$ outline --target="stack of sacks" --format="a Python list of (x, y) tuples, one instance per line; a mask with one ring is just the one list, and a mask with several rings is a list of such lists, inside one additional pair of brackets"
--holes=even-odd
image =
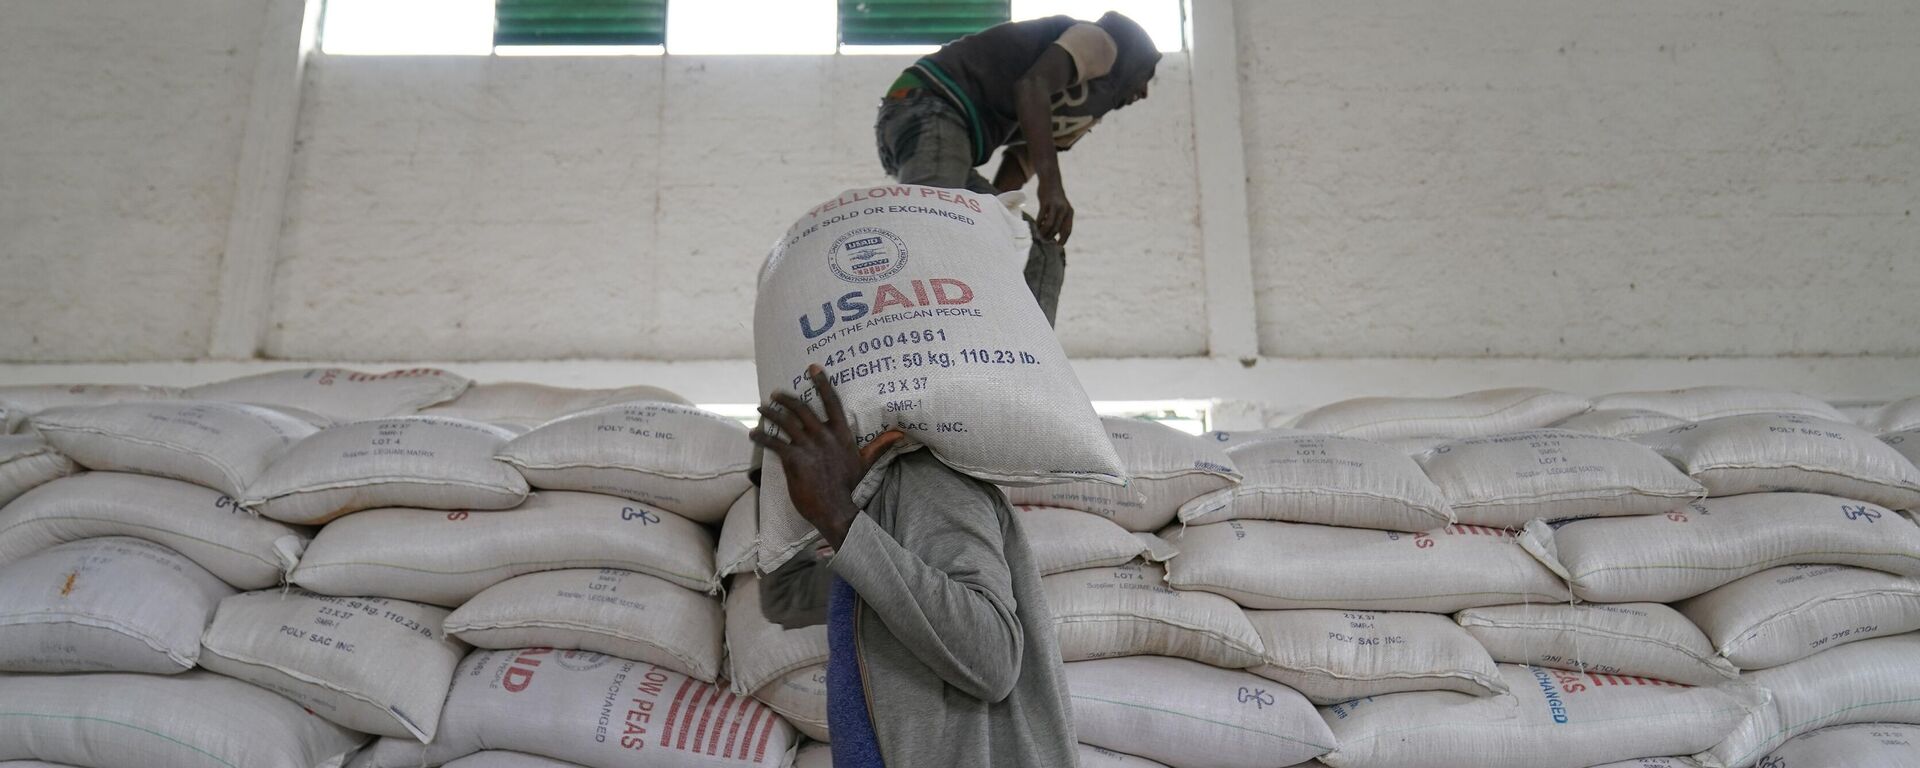
[(1593, 404), (1585, 397), (1541, 388), (1509, 388), (1478, 391), (1447, 398), (1359, 398), (1331, 404), (1302, 414), (1287, 426), (1306, 432), (1331, 434), (1380, 441), (1408, 441), (1408, 446), (1439, 439), (1477, 437), (1549, 425), (1589, 411)]
[(1693, 422), (1729, 416), (1765, 413), (1787, 413), (1838, 421), (1847, 421), (1839, 410), (1820, 400), (1799, 393), (1750, 387), (1722, 386), (1704, 386), (1677, 390), (1628, 392), (1605, 395), (1595, 399), (1593, 411), (1559, 422), (1555, 426), (1569, 430), (1613, 437), (1629, 437), (1669, 429)]
[(1807, 732), (1783, 743), (1766, 758), (1764, 764), (1772, 768), (1909, 768), (1920, 764), (1920, 725), (1871, 722), (1833, 726)]
[(444, 370), (429, 368), (402, 369), (380, 373), (369, 373), (337, 368), (313, 368), (276, 371), (187, 388), (179, 394), (186, 399), (289, 407), (321, 415), (337, 423), (414, 414), (422, 409), (457, 398), (471, 385), (469, 379)]
[[(91, 472), (45, 482), (0, 508), (0, 672), (0, 701), (8, 701), (15, 717), (0, 718), (0, 757), (98, 766), (199, 765), (210, 759), (232, 765), (317, 765), (339, 760), (366, 738), (348, 725), (268, 690), (275, 684), (223, 657), (232, 634), (224, 608), (244, 598), (281, 600), (278, 589), (307, 541), (304, 530), (248, 514), (231, 498), (314, 426), (275, 410), (229, 404), (170, 400), (45, 407), (34, 416), (35, 430)], [(251, 623), (236, 615), (240, 631), (279, 634), (290, 628), (277, 619)], [(314, 656), (354, 654), (330, 641), (306, 643)], [(417, 663), (362, 647), (357, 659), (380, 658), (388, 665)], [(131, 731), (159, 738), (128, 738)]]
[(733, 577), (726, 599), (725, 632), (728, 674), (734, 694), (750, 695), (774, 709), (808, 737), (823, 742), (831, 740), (827, 729), (825, 672), (828, 655), (827, 628), (822, 624), (788, 630), (766, 618), (761, 608), (760, 578), (749, 571)]
[(1723, 741), (1693, 757), (1704, 768), (1746, 768), (1757, 765), (1775, 766), (1781, 764), (1761, 760), (1796, 736), (1831, 726), (1864, 723), (1920, 724), (1920, 666), (1913, 661), (1920, 655), (1920, 634), (1910, 633), (1862, 641), (1826, 650), (1788, 664), (1743, 675), (1745, 680), (1768, 691), (1772, 696)]
[(524, 382), (476, 383), (468, 387), (454, 399), (422, 409), (421, 414), (444, 416), (531, 429), (552, 420), (606, 406), (632, 402), (653, 401), (690, 405), (684, 398), (668, 390), (644, 385), (618, 388), (589, 390), (564, 388)]
[(1225, 442), (1196, 437), (1153, 421), (1106, 416), (1101, 420), (1130, 481), (1124, 486), (1086, 482), (1007, 488), (1007, 495), (1012, 504), (1077, 510), (1099, 516), (1127, 531), (1155, 532), (1172, 522), (1181, 506), (1196, 497), (1230, 488), (1242, 480), (1226, 451)]
[(76, 468), (75, 464), (48, 444), (42, 436), (34, 434), (0, 434), (0, 506), (7, 504), (24, 493), (47, 482), (72, 474)]
[(141, 385), (64, 384), (0, 386), (0, 402), (23, 418), (51, 408), (80, 405), (97, 405), (121, 402), (176, 399), (182, 395), (177, 388)]
[[(1887, 404), (1879, 410), (1869, 425), (1873, 431), (1884, 434), (1920, 428), (1920, 397), (1913, 397)], [(6, 393), (0, 389), (0, 399), (6, 399)]]

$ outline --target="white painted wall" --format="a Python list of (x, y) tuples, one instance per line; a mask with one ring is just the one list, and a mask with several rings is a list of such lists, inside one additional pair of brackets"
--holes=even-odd
[[(1814, 6), (1788, 0), (1326, 2), (1235, 2), (1239, 88), (1253, 274), (1214, 277), (1254, 285), (1261, 352), (1270, 358), (1876, 355), (1920, 360), (1920, 127), (1920, 6), (1906, 0), (1846, 0)], [(873, 100), (904, 59), (859, 57), (534, 59), (314, 57), (308, 65), (264, 351), (271, 357), (326, 360), (737, 359), (750, 355), (751, 278), (766, 244), (817, 197), (879, 177), (871, 140)], [(179, 360), (206, 356), (263, 5), (226, 0), (0, 2), (0, 361)], [(1209, 147), (1194, 145), (1194, 100), (1184, 55), (1164, 64), (1152, 99), (1117, 115), (1065, 161), (1079, 215), (1060, 327), (1070, 352), (1082, 357), (1181, 357), (1209, 353), (1205, 246), (1193, 198)], [(1197, 14), (1232, 0), (1196, 0)]]
[(263, 6), (255, 0), (87, 0), (83, 2), (0, 1), (0, 359), (36, 361), (194, 358), (206, 353), (251, 75), (264, 20)]
[(1631, 357), (1635, 356), (1920, 354), (1920, 106), (1920, 3), (1904, 0), (1620, 0), (1458, 0), (1454, 2), (1275, 0), (1238, 3), (1249, 192), (1262, 352), (1297, 357), (1441, 356)]

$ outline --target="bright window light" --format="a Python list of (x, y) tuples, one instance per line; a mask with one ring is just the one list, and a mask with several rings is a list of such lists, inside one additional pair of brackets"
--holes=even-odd
[(493, 50), (494, 0), (327, 0), (321, 34), (321, 48), (326, 54), (398, 55), (487, 55)]
[(683, 0), (668, 3), (667, 32), (667, 50), (673, 54), (830, 54), (835, 52), (837, 40), (837, 14), (835, 0)]
[(909, 55), (920, 56), (937, 51), (940, 47), (936, 45), (852, 45), (842, 44), (839, 49), (842, 54), (853, 55)]
[(1182, 0), (1011, 0), (1011, 17), (1014, 21), (1063, 14), (1086, 20), (1094, 20), (1108, 11), (1117, 11), (1136, 21), (1150, 34), (1161, 52), (1182, 51), (1184, 38)]
[(495, 47), (493, 51), (496, 55), (505, 56), (615, 56), (660, 55), (664, 53), (664, 46), (581, 45), (512, 45)]

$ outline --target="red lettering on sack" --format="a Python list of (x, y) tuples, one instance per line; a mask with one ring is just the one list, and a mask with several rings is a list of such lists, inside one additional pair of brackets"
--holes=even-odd
[(446, 519), (450, 521), (459, 521), (469, 519), (470, 513), (466, 511), (447, 512)]
[[(725, 727), (726, 743), (731, 750), (732, 739), (737, 736), (741, 719), (745, 719), (747, 710), (754, 700), (748, 697), (741, 697), (733, 707), (734, 711), (726, 715), (720, 725)], [(705, 753), (711, 755), (719, 754), (723, 735), (722, 727), (716, 727)]]
[[(716, 711), (722, 713), (735, 702), (736, 696), (730, 692), (724, 694), (724, 698), (716, 696), (708, 700), (707, 705), (702, 712), (698, 727), (695, 731), (689, 750), (698, 753), (702, 751), (702, 744), (706, 741), (707, 729), (711, 723), (717, 728), (718, 724), (713, 722)], [(689, 745), (683, 744), (682, 749), (689, 749)]]
[[(945, 305), (963, 304), (971, 302), (974, 296), (969, 286), (957, 279), (949, 278), (933, 278), (928, 281), (938, 304)], [(956, 295), (950, 295), (946, 290), (951, 288), (956, 289), (960, 292)]]
[(520, 652), (503, 676), (502, 687), (510, 693), (517, 693), (525, 691), (542, 660), (534, 657), (550, 653), (552, 648), (530, 648)]
[(755, 708), (752, 716), (749, 720), (745, 732), (737, 745), (738, 754), (734, 756), (740, 759), (746, 759), (750, 744), (763, 725), (768, 725), (770, 729), (770, 724), (763, 721), (763, 715), (768, 711), (766, 707)]
[(669, 736), (672, 741), (667, 745), (680, 749), (685, 749), (688, 743), (688, 738), (692, 732), (694, 721), (702, 710), (702, 704), (707, 698), (709, 693), (717, 691), (711, 685), (702, 685), (693, 691), (693, 696), (688, 700), (678, 733)]
[[(770, 715), (766, 721), (755, 750), (753, 761), (757, 763), (764, 760), (767, 746), (771, 735), (775, 729), (773, 720)], [(756, 710), (762, 714), (768, 711), (764, 706)]]
[(694, 689), (695, 682), (690, 678), (683, 681), (672, 701), (663, 728), (664, 736), (661, 740), (662, 746), (670, 746), (674, 730), (675, 724), (683, 710), (683, 705), (690, 691)]

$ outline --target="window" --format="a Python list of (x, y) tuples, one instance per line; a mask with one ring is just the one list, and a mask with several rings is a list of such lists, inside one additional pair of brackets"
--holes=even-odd
[(1117, 11), (1139, 23), (1154, 40), (1157, 48), (1163, 52), (1176, 52), (1184, 49), (1185, 29), (1184, 3), (1179, 0), (1011, 0), (1011, 19), (1020, 20), (1062, 14), (1089, 20), (1096, 19), (1108, 11)]
[(918, 46), (938, 45), (1006, 21), (1010, 19), (1010, 2), (1005, 0), (839, 0), (840, 42), (845, 45)]
[(538, 46), (660, 46), (666, 42), (667, 0), (495, 0), (492, 44), (496, 47), (525, 45)]

